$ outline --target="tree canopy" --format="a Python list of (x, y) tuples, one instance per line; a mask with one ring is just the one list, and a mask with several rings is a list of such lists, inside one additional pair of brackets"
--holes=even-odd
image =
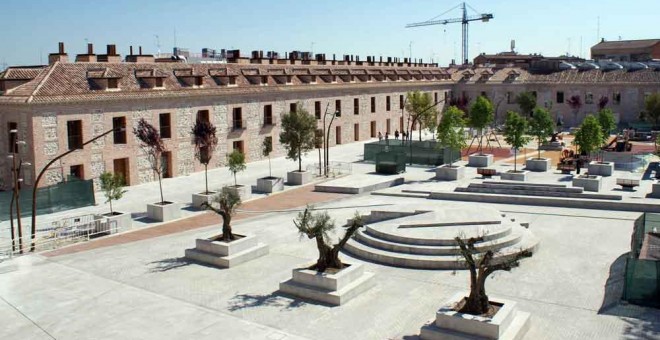
[(518, 149), (523, 148), (530, 139), (526, 134), (528, 130), (528, 124), (526, 119), (516, 112), (509, 111), (506, 118), (503, 133), (505, 140), (510, 146), (514, 148), (514, 171), (516, 171), (517, 160), (516, 162)]
[(494, 109), (492, 104), (489, 99), (483, 96), (479, 96), (474, 103), (471, 108), (469, 112), (469, 118), (468, 122), (469, 126), (478, 130), (479, 132), (479, 142), (477, 150), (480, 154), (483, 152), (482, 146), (483, 142), (483, 131), (487, 126), (493, 122), (494, 118)]
[(209, 194), (208, 185), (208, 179), (207, 168), (213, 156), (213, 152), (216, 148), (218, 143), (218, 139), (216, 135), (216, 127), (209, 121), (197, 118), (195, 125), (192, 128), (191, 132), (195, 149), (195, 157), (205, 168), (205, 193)]
[(616, 124), (613, 111), (610, 109), (603, 109), (599, 111), (597, 118), (598, 118), (598, 122), (601, 128), (602, 132), (603, 142), (607, 141), (612, 131), (616, 129)]
[(554, 133), (554, 122), (548, 110), (541, 108), (536, 108), (529, 122), (529, 133), (537, 139), (538, 145), (538, 158), (540, 159), (540, 147), (544, 141), (545, 142), (547, 137)]
[(588, 154), (597, 150), (602, 143), (603, 139), (602, 134), (602, 129), (599, 124), (597, 118), (592, 115), (588, 115), (584, 120), (577, 132), (576, 131), (574, 142), (579, 148), (580, 152)]
[(450, 167), (453, 166), (453, 151), (456, 150), (460, 151), (467, 146), (466, 138), (464, 132), (465, 122), (463, 118), (464, 112), (455, 106), (450, 106), (442, 115), (437, 130), (437, 138), (440, 144), (441, 145), (450, 148)]
[(123, 175), (119, 173), (103, 172), (100, 177), (100, 185), (101, 189), (104, 193), (106, 198), (106, 202), (110, 204), (110, 213), (113, 213), (112, 205), (112, 201), (115, 200), (121, 199), (126, 192), (123, 188), (125, 184), (125, 181)]
[(660, 92), (656, 92), (647, 97), (645, 101), (645, 109), (641, 114), (641, 118), (646, 121), (653, 124), (655, 129), (659, 126), (660, 118)]
[(246, 169), (245, 158), (244, 154), (238, 150), (234, 150), (229, 154), (227, 155), (228, 161), (228, 167), (230, 171), (233, 175), (235, 180), (235, 186), (237, 185), (236, 174)]
[(533, 92), (525, 91), (527, 92), (522, 92), (517, 95), (515, 99), (516, 102), (519, 106), (521, 111), (524, 115), (531, 116), (534, 109), (537, 105), (537, 99)]
[(406, 111), (409, 113), (413, 126), (418, 122), (420, 126), (419, 133), (419, 137), (421, 141), (421, 134), (422, 126), (433, 129), (437, 124), (437, 118), (439, 113), (433, 102), (431, 94), (426, 92), (417, 91), (407, 92), (407, 99), (405, 107)]
[(236, 239), (235, 238), (232, 232), (231, 223), (231, 219), (235, 212), (237, 207), (241, 205), (241, 199), (237, 192), (225, 186), (221, 190), (217, 195), (213, 197), (212, 203), (218, 204), (219, 208), (217, 208), (207, 202), (202, 203), (202, 208), (213, 211), (222, 217), (223, 221), (222, 232), (222, 241), (229, 242)]
[(282, 118), (282, 130), (279, 136), (279, 141), (284, 147), (287, 153), (287, 158), (293, 160), (298, 160), (298, 171), (302, 171), (301, 159), (302, 154), (312, 150), (315, 146), (315, 136), (317, 123), (315, 117), (311, 115), (300, 105), (296, 105), (296, 110), (284, 114)]
[(145, 153), (153, 171), (157, 174), (160, 189), (161, 203), (164, 202), (161, 177), (164, 170), (165, 163), (163, 159), (163, 153), (168, 152), (161, 137), (157, 129), (143, 118), (141, 118), (138, 122), (137, 126), (133, 129), (133, 133), (140, 142), (141, 147)]

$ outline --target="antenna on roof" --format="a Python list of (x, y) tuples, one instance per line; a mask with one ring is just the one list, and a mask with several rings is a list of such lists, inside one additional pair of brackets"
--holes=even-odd
[(156, 40), (157, 54), (158, 52), (157, 56), (160, 57), (161, 51), (161, 47), (159, 37), (157, 34), (154, 35)]

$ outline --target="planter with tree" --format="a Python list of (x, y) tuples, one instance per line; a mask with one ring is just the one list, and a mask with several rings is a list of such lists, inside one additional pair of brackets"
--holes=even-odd
[(197, 239), (195, 248), (185, 250), (185, 257), (189, 259), (214, 266), (225, 268), (234, 266), (268, 254), (268, 246), (258, 242), (257, 236), (245, 234), (243, 235), (232, 233), (231, 220), (236, 211), (237, 207), (241, 205), (241, 199), (236, 192), (228, 187), (223, 187), (219, 193), (214, 196), (211, 203), (205, 202), (201, 204), (203, 208), (212, 211), (221, 216), (222, 220), (222, 233), (218, 235), (217, 234), (205, 239)]
[(430, 93), (418, 91), (407, 92), (407, 98), (405, 108), (409, 115), (411, 126), (419, 126), (419, 139), (421, 142), (422, 131), (423, 127), (429, 128), (432, 132), (437, 124), (437, 118), (439, 113), (437, 109)]
[(115, 228), (120, 229), (118, 230), (129, 229), (132, 225), (132, 221), (131, 214), (115, 211), (112, 206), (112, 201), (121, 199), (126, 190), (124, 190), (125, 180), (121, 174), (117, 173), (103, 172), (100, 177), (100, 182), (101, 190), (103, 191), (106, 198), (106, 203), (109, 203), (110, 212), (99, 215), (96, 219), (104, 219), (108, 222), (113, 221), (116, 223)]
[(307, 206), (305, 210), (299, 213), (294, 222), (301, 236), (311, 239), (315, 239), (319, 255), (318, 259), (313, 265), (293, 270), (292, 279), (280, 283), (280, 290), (284, 293), (333, 305), (340, 305), (355, 297), (373, 286), (373, 273), (365, 272), (361, 264), (350, 264), (344, 263), (338, 258), (339, 252), (358, 229), (364, 226), (362, 218), (357, 212), (353, 218), (349, 220), (345, 228), (344, 235), (337, 244), (331, 245), (329, 241), (335, 228), (335, 223), (326, 212), (314, 214), (312, 206)]
[(193, 143), (195, 147), (195, 157), (200, 163), (204, 165), (205, 177), (205, 190), (201, 193), (196, 193), (192, 195), (192, 205), (197, 208), (201, 208), (202, 203), (207, 202), (207, 204), (216, 192), (214, 191), (209, 191), (208, 184), (208, 176), (207, 169), (218, 143), (218, 139), (216, 135), (216, 127), (209, 121), (198, 118), (191, 132), (193, 139)]
[(315, 137), (317, 125), (316, 118), (308, 113), (301, 105), (296, 105), (296, 110), (283, 115), (281, 126), (282, 130), (279, 136), (279, 140), (285, 149), (287, 158), (298, 162), (298, 170), (287, 173), (287, 182), (291, 185), (302, 185), (311, 182), (313, 174), (302, 169), (302, 155), (307, 152), (313, 150), (315, 146)]
[(542, 172), (549, 171), (551, 167), (551, 162), (549, 158), (542, 158), (541, 153), (542, 145), (546, 143), (546, 139), (554, 133), (554, 122), (548, 110), (541, 108), (536, 108), (529, 122), (529, 132), (537, 141), (537, 147), (538, 153), (536, 158), (531, 157), (526, 160), (526, 169), (532, 171), (538, 171)]
[(455, 106), (450, 106), (443, 114), (440, 120), (437, 130), (437, 138), (440, 145), (449, 149), (449, 163), (436, 168), (436, 178), (440, 180), (455, 180), (462, 179), (465, 174), (465, 166), (454, 166), (454, 156), (457, 151), (460, 158), (461, 150), (467, 146), (464, 128), (465, 124), (463, 117), (465, 113)]
[(469, 118), (468, 123), (470, 127), (476, 129), (478, 133), (478, 144), (476, 153), (468, 156), (468, 166), (475, 167), (489, 167), (493, 162), (493, 154), (484, 154), (483, 149), (484, 130), (493, 122), (494, 116), (494, 111), (492, 103), (485, 96), (479, 96), (469, 111)]
[[(601, 129), (602, 143), (603, 148), (607, 148), (609, 143), (610, 144), (616, 143), (616, 136), (610, 141), (611, 134), (616, 128), (616, 124), (613, 111), (610, 109), (601, 109), (599, 112), (597, 117), (598, 123)], [(605, 154), (601, 149), (599, 151), (602, 157), (589, 163), (588, 170), (589, 174), (604, 176), (612, 176), (614, 171), (614, 162), (606, 161), (604, 158)]]
[(504, 299), (489, 297), (486, 293), (485, 285), (487, 277), (497, 271), (509, 271), (513, 268), (518, 267), (520, 259), (533, 256), (530, 251), (523, 251), (504, 258), (500, 261), (495, 261), (495, 254), (491, 249), (483, 253), (478, 250), (479, 244), (485, 241), (483, 237), (471, 238), (466, 240), (456, 236), (455, 240), (459, 248), (461, 256), (465, 261), (470, 274), (470, 289), (469, 294), (459, 293), (453, 296), (437, 313), (434, 321), (421, 328), (420, 339), (443, 339), (450, 334), (454, 338), (462, 338), (497, 339), (501, 338), (518, 339), (522, 337), (529, 327), (529, 313), (518, 311), (516, 302)]
[(167, 150), (159, 133), (155, 127), (142, 118), (138, 122), (137, 126), (132, 131), (140, 143), (140, 145), (145, 154), (153, 172), (157, 175), (160, 193), (160, 202), (147, 205), (147, 217), (154, 220), (162, 222), (180, 218), (180, 208), (178, 204), (169, 201), (165, 201), (163, 197), (162, 180), (162, 175), (168, 165), (164, 158)]
[(229, 170), (232, 174), (234, 178), (234, 185), (226, 187), (230, 190), (234, 191), (240, 198), (243, 202), (251, 197), (251, 186), (237, 184), (237, 173), (244, 171), (246, 169), (245, 154), (238, 150), (234, 150), (229, 154), (227, 156), (227, 165)]
[(528, 131), (528, 124), (526, 119), (516, 112), (508, 111), (503, 133), (505, 141), (514, 149), (514, 156), (513, 160), (514, 164), (514, 169), (501, 173), (501, 179), (505, 180), (526, 181), (528, 172), (524, 170), (517, 170), (517, 154), (519, 149), (524, 148), (526, 144), (531, 140), (526, 134)]
[(267, 177), (257, 178), (257, 191), (267, 193), (271, 193), (281, 191), (283, 190), (284, 180), (282, 177), (278, 177), (272, 176), (272, 172), (270, 155), (273, 150), (272, 145), (272, 137), (268, 136), (263, 139), (261, 151), (263, 156), (268, 157), (269, 167), (269, 174)]
[[(573, 142), (577, 147), (579, 152), (578, 153), (585, 161), (590, 159), (591, 154), (598, 150), (603, 141), (602, 130), (598, 122), (597, 118), (592, 115), (588, 115), (584, 120), (580, 127), (575, 134), (575, 138)], [(599, 174), (601, 169), (592, 168), (589, 162), (590, 167), (587, 174), (580, 175), (573, 178), (573, 186), (583, 187), (585, 191), (592, 191), (596, 192), (600, 190), (602, 186), (602, 178)]]

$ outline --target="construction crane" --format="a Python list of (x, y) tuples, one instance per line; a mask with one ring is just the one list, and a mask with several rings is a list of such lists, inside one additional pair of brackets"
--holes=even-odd
[[(479, 20), (483, 22), (487, 22), (491, 19), (493, 19), (493, 15), (489, 13), (478, 14), (471, 16), (467, 16), (467, 9), (468, 7), (477, 14), (478, 12), (464, 2), (456, 6), (446, 12), (424, 22), (412, 23), (405, 26), (407, 28), (434, 25), (444, 25), (452, 23), (462, 23), (462, 55), (461, 57), (464, 64), (468, 64), (468, 23), (471, 21), (475, 21)], [(462, 18), (442, 19), (438, 20), (437, 18), (459, 7), (461, 7), (462, 11)]]

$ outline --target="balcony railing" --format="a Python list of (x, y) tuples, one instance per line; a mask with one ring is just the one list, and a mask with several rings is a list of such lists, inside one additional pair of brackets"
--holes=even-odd
[(274, 117), (270, 116), (265, 116), (264, 119), (263, 126), (272, 126), (276, 125)]
[(244, 120), (234, 120), (236, 119), (232, 120), (232, 124), (231, 126), (233, 131), (246, 129), (246, 121)]

